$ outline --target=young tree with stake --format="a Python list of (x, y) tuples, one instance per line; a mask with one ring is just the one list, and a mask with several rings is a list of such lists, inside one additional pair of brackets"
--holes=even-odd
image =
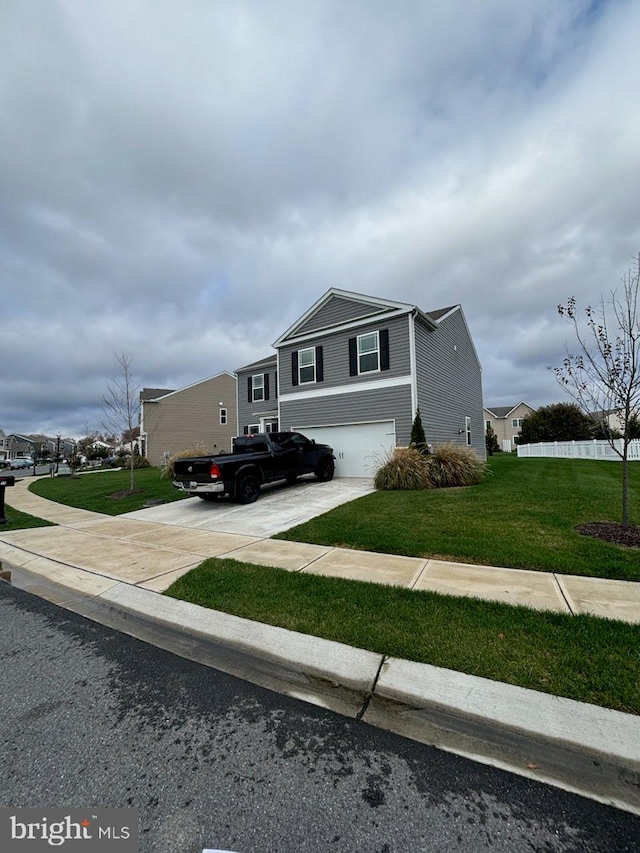
[[(133, 357), (123, 352), (115, 354), (116, 369), (117, 373), (115, 378), (109, 381), (107, 390), (102, 400), (105, 422), (105, 429), (122, 437), (126, 434), (132, 437), (134, 428), (138, 426), (140, 405), (139, 398), (140, 386), (134, 380), (132, 372)], [(132, 442), (130, 458), (130, 490), (134, 491), (134, 456)]]
[(569, 299), (566, 305), (558, 305), (558, 312), (573, 325), (578, 345), (578, 353), (568, 353), (560, 366), (553, 369), (560, 384), (586, 412), (615, 412), (619, 421), (623, 439), (615, 440), (612, 430), (606, 429), (607, 438), (612, 448), (622, 461), (622, 526), (629, 527), (628, 493), (629, 489), (629, 446), (635, 433), (635, 423), (640, 406), (640, 253), (635, 259), (635, 264), (622, 279), (622, 295), (613, 290), (607, 305), (601, 296), (599, 310), (586, 306), (583, 319), (577, 312), (575, 296)]

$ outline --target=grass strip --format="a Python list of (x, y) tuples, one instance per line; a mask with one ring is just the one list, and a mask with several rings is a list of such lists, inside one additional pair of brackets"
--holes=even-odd
[(69, 477), (42, 478), (34, 481), (29, 488), (37, 495), (63, 504), (110, 515), (116, 515), (142, 509), (148, 501), (170, 502), (187, 497), (174, 488), (169, 479), (162, 477), (159, 468), (145, 468), (134, 471), (134, 494), (129, 493), (130, 481), (130, 470), (112, 470)]
[[(640, 549), (622, 547), (578, 534), (575, 525), (595, 521), (620, 521), (621, 467), (617, 462), (583, 460), (541, 459), (520, 459), (509, 454), (500, 454), (490, 458), (490, 475), (479, 485), (467, 488), (406, 491), (379, 491), (338, 507), (306, 523), (279, 534), (275, 538), (324, 545), (480, 564), (640, 581)], [(640, 521), (640, 466), (631, 464), (629, 493), (632, 520)]]
[(5, 516), (7, 520), (6, 524), (0, 525), (0, 535), (4, 532), (21, 529), (35, 528), (47, 526), (55, 526), (50, 522), (17, 510), (6, 504), (5, 505)]
[(224, 559), (209, 559), (176, 581), (164, 594), (206, 607), (399, 658), (426, 663), (640, 715), (640, 626), (586, 616), (568, 616), (489, 602), (307, 574), (301, 574)]

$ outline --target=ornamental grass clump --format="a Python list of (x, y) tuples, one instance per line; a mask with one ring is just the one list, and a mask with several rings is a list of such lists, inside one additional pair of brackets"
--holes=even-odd
[(174, 468), (174, 464), (177, 459), (202, 456), (211, 455), (204, 445), (204, 444), (198, 442), (191, 447), (174, 453), (167, 461), (163, 467), (161, 476), (173, 479), (175, 473)]
[(451, 443), (445, 443), (438, 446), (428, 458), (428, 474), (432, 488), (458, 487), (475, 485), (482, 481), (487, 471), (487, 465), (472, 448)]
[(374, 482), (377, 489), (384, 490), (410, 490), (431, 488), (428, 458), (415, 447), (398, 447), (387, 453), (376, 473)]

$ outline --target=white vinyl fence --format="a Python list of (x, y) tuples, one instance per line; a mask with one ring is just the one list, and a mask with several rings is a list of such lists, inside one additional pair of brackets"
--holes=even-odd
[[(517, 457), (542, 457), (596, 459), (621, 461), (621, 457), (615, 452), (607, 440), (583, 440), (585, 441), (546, 442), (517, 446)], [(628, 460), (633, 461), (640, 461), (640, 440), (635, 439), (630, 442), (628, 450)], [(623, 439), (618, 439), (613, 442), (622, 454), (623, 448)]]

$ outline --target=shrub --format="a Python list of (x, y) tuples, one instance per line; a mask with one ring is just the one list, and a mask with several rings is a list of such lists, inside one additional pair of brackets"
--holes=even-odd
[(410, 445), (415, 446), (424, 451), (428, 454), (428, 446), (426, 441), (426, 437), (419, 408), (417, 408), (415, 417), (412, 425), (410, 441)]
[(498, 440), (496, 435), (491, 425), (489, 423), (486, 428), (485, 438), (486, 450), (488, 455), (492, 455), (498, 452), (502, 452), (499, 446)]
[(580, 440), (593, 438), (594, 428), (594, 421), (592, 417), (584, 413), (575, 403), (557, 403), (541, 407), (531, 414), (527, 415), (523, 420), (518, 444), (525, 444), (541, 442)]
[[(119, 467), (125, 469), (129, 469), (131, 466), (131, 454), (126, 452), (122, 453), (119, 453), (114, 457), (112, 465), (115, 467)], [(133, 469), (140, 469), (150, 467), (150, 464), (146, 457), (142, 456), (138, 453), (134, 453), (133, 458)]]
[(383, 457), (382, 462), (376, 473), (374, 482), (377, 489), (385, 490), (392, 489), (408, 490), (430, 488), (429, 465), (427, 458), (420, 450), (414, 447), (399, 447), (390, 451)]
[(432, 488), (470, 486), (481, 482), (487, 472), (487, 465), (474, 450), (468, 447), (451, 443), (445, 443), (437, 447), (427, 460), (429, 480)]
[(174, 466), (175, 460), (183, 458), (212, 455), (202, 443), (198, 442), (190, 447), (175, 453), (168, 459), (163, 467), (161, 476), (173, 479), (174, 475)]

